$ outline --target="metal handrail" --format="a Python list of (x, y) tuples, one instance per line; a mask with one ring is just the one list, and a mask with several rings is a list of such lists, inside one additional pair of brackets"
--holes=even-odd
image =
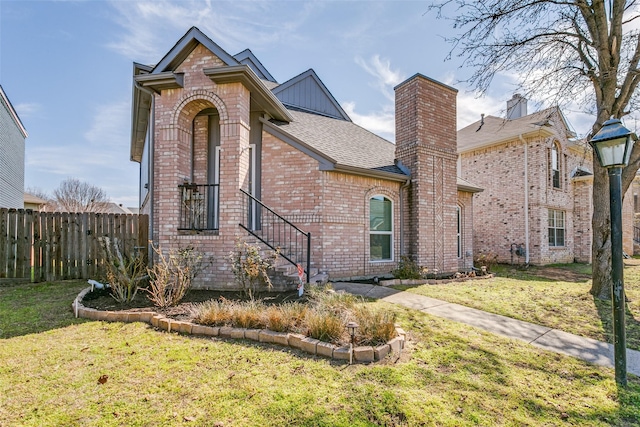
[(195, 231), (214, 230), (219, 230), (219, 184), (205, 184), (185, 183), (177, 186), (181, 190), (180, 201), (180, 210), (178, 230), (191, 230)]
[(273, 250), (278, 251), (279, 255), (295, 266), (304, 262), (306, 266), (305, 272), (308, 282), (310, 278), (311, 254), (311, 233), (302, 230), (244, 190), (239, 189), (246, 197), (243, 204), (244, 216), (248, 225), (238, 224), (244, 229), (263, 243)]

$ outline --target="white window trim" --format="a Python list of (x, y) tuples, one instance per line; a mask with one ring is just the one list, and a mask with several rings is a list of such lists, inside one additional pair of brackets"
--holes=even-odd
[[(370, 241), (369, 248), (369, 263), (386, 263), (395, 261), (394, 240), (394, 204), (393, 200), (386, 196), (381, 194), (376, 194), (368, 198), (369, 208), (369, 236), (374, 235), (390, 235), (390, 259), (372, 260), (371, 258)], [(371, 212), (370, 210), (371, 204), (371, 200), (377, 197), (381, 197), (387, 200), (391, 203), (391, 231), (379, 231), (371, 230), (370, 225)]]
[[(550, 229), (558, 230), (562, 228), (564, 237), (563, 238), (563, 245), (556, 245), (558, 244), (551, 245), (549, 242), (549, 234), (547, 237), (547, 243), (549, 248), (563, 248), (567, 246), (566, 237), (566, 212), (562, 210), (550, 208), (549, 207), (548, 212), (554, 212), (554, 226), (552, 227), (547, 223), (547, 231), (548, 235)], [(557, 216), (558, 212), (562, 214), (562, 220), (563, 224), (561, 228), (557, 226)], [(554, 238), (554, 242), (558, 243), (557, 242), (557, 238)]]

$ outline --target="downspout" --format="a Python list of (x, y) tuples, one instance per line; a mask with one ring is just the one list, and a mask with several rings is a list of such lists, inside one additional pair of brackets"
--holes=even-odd
[(522, 136), (522, 134), (519, 134), (519, 139), (523, 142), (524, 146), (524, 203), (525, 247), (525, 264), (529, 264), (530, 260), (529, 253), (529, 202), (528, 179), (528, 147), (527, 143)]
[[(149, 123), (149, 131), (150, 135), (149, 140), (149, 202), (151, 207), (149, 211), (149, 241), (154, 242), (155, 241), (153, 233), (154, 207), (154, 148), (155, 134), (154, 136), (155, 128), (155, 97), (154, 92), (141, 86), (135, 79), (133, 81), (136, 88), (150, 95), (151, 97), (151, 109)], [(152, 248), (148, 248), (148, 253), (153, 255), (155, 253), (149, 250)], [(139, 205), (141, 205), (142, 200), (139, 200)]]
[(400, 188), (399, 194), (400, 212), (399, 211), (400, 217), (400, 254), (401, 256), (405, 255), (404, 246), (404, 212), (403, 205), (404, 207), (403, 199), (403, 195), (404, 189), (408, 188), (411, 182), (410, 177)]

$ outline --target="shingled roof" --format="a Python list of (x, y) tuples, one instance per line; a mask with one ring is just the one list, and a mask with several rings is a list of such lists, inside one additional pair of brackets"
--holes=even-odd
[(552, 107), (516, 119), (510, 120), (493, 116), (486, 116), (483, 120), (475, 122), (468, 126), (459, 130), (457, 134), (458, 151), (459, 153), (504, 142), (516, 138), (520, 135), (526, 135), (534, 133), (538, 133), (542, 136), (549, 136), (553, 135), (558, 127), (552, 122), (558, 115), (569, 133), (567, 126), (562, 115), (556, 107)]
[(267, 130), (277, 128), (283, 135), (276, 136), (288, 138), (288, 143), (298, 144), (300, 148), (306, 148), (316, 157), (320, 160), (324, 170), (351, 168), (377, 173), (397, 175), (397, 179), (406, 179), (407, 175), (395, 162), (395, 145), (352, 122), (299, 111), (291, 108), (290, 112), (294, 120), (288, 123), (272, 120), (267, 123)]

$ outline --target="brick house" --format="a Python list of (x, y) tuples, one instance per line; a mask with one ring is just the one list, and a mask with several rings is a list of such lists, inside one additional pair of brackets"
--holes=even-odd
[[(592, 199), (592, 152), (587, 142), (576, 138), (561, 111), (555, 107), (528, 114), (526, 99), (517, 94), (508, 102), (506, 118), (488, 116), (458, 131), (459, 174), (484, 188), (484, 192), (477, 194), (474, 201), (474, 247), (477, 254), (495, 254), (500, 262), (529, 263), (538, 265), (577, 262), (590, 263), (592, 258), (592, 244), (591, 222), (593, 210)], [(623, 251), (633, 254), (633, 205), (631, 197), (625, 197), (623, 208)]]
[(140, 163), (140, 213), (149, 213), (152, 240), (164, 249), (192, 246), (214, 257), (214, 265), (201, 277), (199, 285), (214, 288), (233, 288), (233, 278), (227, 257), (238, 237), (247, 237), (278, 248), (293, 264), (300, 263), (312, 276), (317, 272), (327, 273), (332, 280), (389, 274), (403, 254), (410, 256), (421, 265), (445, 273), (471, 269), (473, 260), (472, 235), (472, 195), (480, 189), (456, 176), (456, 90), (419, 74), (396, 86), (396, 145), (354, 124), (312, 69), (279, 84), (249, 49), (232, 56), (193, 26), (154, 67), (134, 63), (131, 159)]
[(23, 209), (24, 203), (25, 143), (27, 133), (19, 117), (13, 107), (1, 85), (0, 88), (0, 199), (0, 208), (6, 208)]

